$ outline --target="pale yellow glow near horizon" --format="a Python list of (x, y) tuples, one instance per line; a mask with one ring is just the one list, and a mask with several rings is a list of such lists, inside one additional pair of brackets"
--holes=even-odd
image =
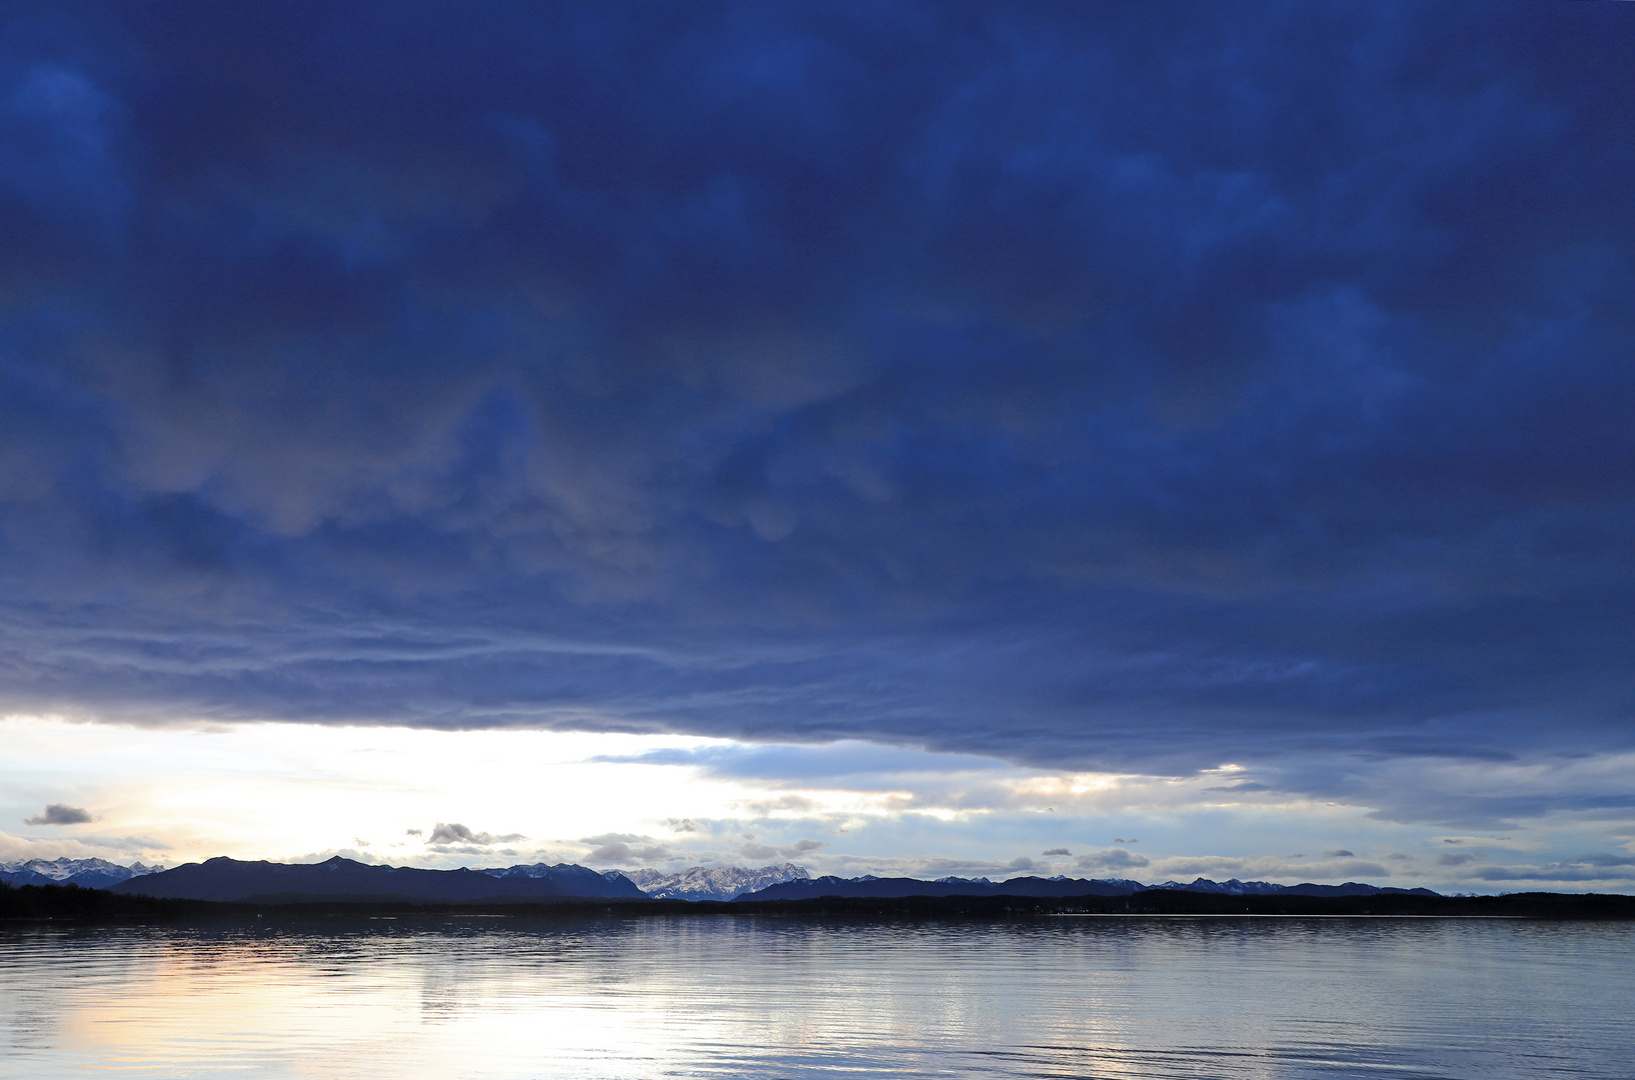
[[(115, 853), (170, 865), (224, 855), (242, 859), (307, 860), (339, 852), (400, 865), (502, 865), (522, 861), (588, 861), (598, 835), (623, 834), (696, 849), (701, 837), (680, 832), (684, 818), (731, 823), (834, 820), (825, 843), (906, 814), (950, 826), (1000, 812), (1100, 815), (1135, 808), (1166, 814), (1197, 794), (1167, 778), (1091, 773), (1051, 774), (958, 755), (932, 755), (905, 764), (926, 774), (876, 777), (873, 789), (824, 788), (819, 784), (711, 776), (701, 766), (600, 760), (668, 750), (751, 748), (726, 740), (697, 737), (519, 730), (442, 730), (279, 723), (149, 727), (15, 716), (0, 720), (6, 755), (0, 762), (0, 811), (15, 822), (53, 801), (84, 807), (98, 818), (93, 824), (35, 829), (30, 851), (0, 851), (0, 858)], [(437, 850), (426, 842), (438, 822), (458, 823), (494, 837), (522, 836), (473, 850)]]
[[(405, 866), (501, 865), (519, 861), (587, 861), (598, 836), (621, 833), (665, 843), (701, 840), (678, 823), (687, 819), (748, 823), (845, 817), (840, 833), (864, 819), (885, 820), (910, 812), (944, 822), (963, 821), (1030, 798), (1033, 776), (994, 761), (936, 754), (940, 782), (984, 784), (999, 800), (992, 805), (953, 807), (890, 785), (869, 790), (714, 776), (698, 765), (615, 761), (657, 751), (745, 747), (727, 740), (700, 737), (521, 730), (442, 730), (279, 723), (148, 727), (12, 715), (1, 720), (0, 809), (0, 858), (105, 855), (175, 864), (224, 855), (242, 859), (307, 860), (338, 852)], [(26, 816), (55, 801), (85, 808), (98, 819), (86, 825), (34, 828), (29, 840), (4, 835)], [(476, 850), (438, 850), (427, 841), (440, 821), (508, 839)], [(1059, 778), (1078, 789), (1106, 787), (1099, 781)]]
[[(171, 866), (216, 857), (312, 862), (335, 854), (398, 865), (444, 868), (542, 862), (675, 871), (693, 865), (760, 866), (788, 859), (818, 874), (1003, 875), (1014, 873), (1135, 876), (1151, 881), (1198, 876), (1340, 881), (1364, 877), (1449, 888), (1467, 862), (1448, 863), (1446, 852), (1485, 851), (1484, 861), (1550, 860), (1584, 851), (1628, 851), (1635, 843), (1573, 820), (1462, 838), (1436, 826), (1379, 819), (1365, 806), (1237, 784), (1246, 770), (1231, 764), (1183, 777), (1028, 769), (992, 759), (844, 742), (822, 746), (758, 745), (691, 736), (509, 730), (452, 731), (282, 723), (149, 727), (11, 715), (0, 719), (0, 862), (90, 856)], [(1475, 790), (1487, 775), (1479, 766), (1411, 763), (1432, 787), (1449, 777)], [(95, 821), (63, 826), (22, 824), (54, 802), (86, 809)], [(429, 835), (440, 821), (491, 835), (487, 844), (432, 845)], [(1554, 779), (1544, 766), (1501, 771), (1520, 788)], [(1551, 763), (1600, 776), (1635, 760)], [(1627, 879), (1593, 882), (1604, 891)]]
[(429, 833), (437, 822), (458, 822), (480, 832), (528, 837), (498, 847), (530, 851), (609, 832), (651, 834), (668, 818), (728, 816), (732, 804), (763, 793), (754, 788), (699, 776), (695, 767), (592, 760), (669, 748), (695, 748), (721, 742), (693, 737), (521, 731), (447, 731), (264, 723), (203, 728), (148, 728), (12, 716), (0, 722), (7, 794), (20, 813), (54, 801), (85, 806), (98, 821), (55, 831), (53, 837), (121, 840), (120, 846), (172, 864), (220, 855), (291, 860), (326, 850), (364, 850), (388, 862), (459, 863), (460, 856), (440, 856), (407, 829)]

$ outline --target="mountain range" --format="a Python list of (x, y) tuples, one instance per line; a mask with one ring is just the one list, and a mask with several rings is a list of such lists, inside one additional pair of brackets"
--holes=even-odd
[(1339, 885), (1322, 885), (1309, 883), (1287, 886), (1258, 881), (1245, 883), (1234, 878), (1222, 883), (1200, 877), (1189, 883), (1168, 881), (1150, 888), (1230, 895), (1364, 896), (1383, 895), (1404, 895), (1435, 896), (1442, 895), (1425, 888), (1406, 889), (1391, 887), (1380, 887), (1362, 883), (1350, 882)]
[(1020, 877), (996, 883), (984, 878), (971, 879), (952, 877), (931, 881), (908, 878), (880, 878), (869, 876), (848, 879), (826, 876), (798, 881), (788, 881), (736, 897), (740, 901), (817, 899), (823, 897), (864, 898), (899, 898), (913, 896), (1014, 896), (1048, 898), (1080, 896), (1126, 896), (1152, 888), (1232, 895), (1364, 896), (1391, 894), (1430, 896), (1440, 895), (1424, 888), (1400, 889), (1353, 882), (1338, 885), (1297, 884), (1290, 887), (1263, 882), (1242, 882), (1234, 879), (1222, 884), (1201, 877), (1190, 883), (1169, 882), (1150, 887), (1128, 879), (1088, 879)]
[(903, 877), (811, 877), (806, 868), (787, 863), (753, 869), (737, 867), (694, 867), (671, 875), (652, 869), (599, 871), (573, 864), (533, 864), (484, 869), (434, 870), (366, 864), (338, 856), (318, 864), (293, 864), (216, 858), (167, 870), (138, 863), (126, 867), (100, 859), (33, 860), (0, 865), (0, 880), (11, 885), (71, 884), (133, 895), (196, 900), (278, 902), (327, 901), (406, 902), (529, 902), (573, 898), (745, 901), (930, 896), (1017, 896), (1022, 897), (1125, 896), (1146, 890), (1175, 890), (1229, 896), (1311, 896), (1440, 895), (1428, 889), (1383, 887), (1363, 883), (1282, 885), (1259, 881), (1196, 879), (1148, 886), (1134, 880), (1024, 877), (995, 882), (985, 878), (947, 877), (932, 881)]
[(547, 881), (562, 889), (564, 895), (631, 898), (640, 898), (644, 892), (624, 874), (618, 871), (599, 872), (576, 864), (549, 864), (539, 863), (484, 870), (478, 872), (509, 882), (526, 881)]
[(902, 877), (884, 878), (869, 876), (847, 879), (831, 876), (784, 882), (738, 897), (738, 901), (799, 900), (827, 897), (860, 898), (899, 898), (913, 896), (1026, 896), (1030, 897), (1109, 896), (1128, 895), (1144, 888), (1137, 882), (1082, 879), (1022, 877), (996, 883), (983, 878), (971, 879), (950, 877), (932, 881)]
[(146, 866), (138, 862), (127, 867), (98, 858), (77, 859), (59, 858), (54, 860), (35, 859), (0, 865), (0, 880), (11, 885), (71, 884), (89, 888), (107, 888), (135, 877), (148, 875), (162, 871), (162, 865)]
[(155, 897), (220, 901), (279, 903), (323, 901), (368, 902), (526, 902), (575, 897), (645, 899), (645, 894), (624, 876), (610, 877), (572, 864), (516, 866), (499, 870), (437, 870), (365, 864), (337, 856), (318, 864), (292, 864), (215, 858), (118, 883), (110, 891)]
[(651, 869), (608, 873), (622, 873), (651, 897), (671, 899), (729, 901), (743, 894), (757, 891), (779, 883), (809, 879), (809, 873), (805, 868), (787, 862), (754, 870), (737, 867), (693, 867), (680, 873), (667, 874)]

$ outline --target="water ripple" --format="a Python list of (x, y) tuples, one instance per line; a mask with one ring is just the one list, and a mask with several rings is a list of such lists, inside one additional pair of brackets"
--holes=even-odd
[(1635, 926), (1471, 920), (1036, 919), (990, 924), (690, 917), (610, 919), (265, 920), (198, 927), (0, 929), (0, 1045), (6, 1077), (339, 1078), (358, 1080), (713, 1078), (1214, 1078), (1240, 1080), (1358, 1077), (1623, 1080), (1635, 1074), (1628, 1008), (1635, 999)]

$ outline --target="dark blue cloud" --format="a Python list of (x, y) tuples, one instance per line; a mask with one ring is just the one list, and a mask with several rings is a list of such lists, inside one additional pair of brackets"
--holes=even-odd
[(1335, 752), (1494, 758), (1627, 747), (1635, 664), (1633, 427), (1635, 90), (1624, 77), (1635, 13), (1617, 4), (917, 5), (609, 4), (590, 9), (359, 3), (18, 5), (0, 41), (0, 567), (5, 580), (3, 705), (107, 714), (668, 729), (769, 740), (876, 738), (1039, 763), (1173, 769)]

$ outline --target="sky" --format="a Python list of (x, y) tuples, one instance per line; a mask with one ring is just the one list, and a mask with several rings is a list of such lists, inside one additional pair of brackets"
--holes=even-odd
[(364, 859), (430, 867), (555, 860), (628, 868), (794, 861), (817, 872), (1369, 881), (1450, 891), (1635, 890), (1635, 87), (1635, 5), (1620, 3), (606, 3), (589, 5), (315, 2), (22, 3), (0, 12), (0, 857)]

